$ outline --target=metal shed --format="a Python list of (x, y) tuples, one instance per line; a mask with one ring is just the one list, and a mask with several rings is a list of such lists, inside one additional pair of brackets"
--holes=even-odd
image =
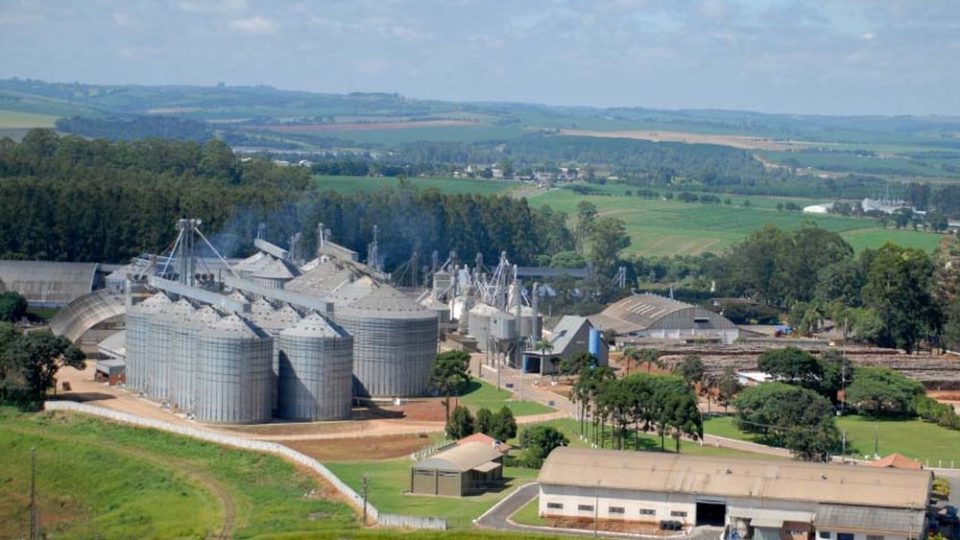
[(491, 487), (499, 485), (502, 481), (502, 454), (490, 445), (477, 442), (471, 442), (439, 453), (417, 463), (411, 468), (410, 489), (411, 493), (459, 497), (482, 492)]
[(701, 339), (716, 339), (726, 343), (732, 343), (739, 335), (738, 327), (720, 314), (703, 308), (654, 294), (638, 294), (623, 299), (609, 306), (600, 313), (589, 317), (592, 324), (605, 331), (613, 331), (617, 334), (668, 340)]
[(0, 277), (7, 290), (14, 291), (24, 296), (31, 306), (42, 307), (64, 307), (74, 300), (93, 291), (95, 284), (99, 265), (95, 263), (83, 263), (69, 262), (0, 260)]

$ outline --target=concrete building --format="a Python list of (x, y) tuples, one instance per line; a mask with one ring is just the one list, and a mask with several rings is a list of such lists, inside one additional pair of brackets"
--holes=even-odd
[(491, 445), (478, 442), (472, 442), (457, 446), (429, 457), (411, 467), (410, 488), (411, 493), (459, 497), (482, 492), (490, 487), (498, 485), (502, 482), (502, 463), (503, 455)]
[[(579, 352), (591, 352), (597, 357), (599, 365), (604, 366), (608, 365), (608, 359), (609, 347), (597, 328), (586, 317), (572, 316), (568, 315), (561, 318), (546, 340), (552, 345), (552, 349), (541, 352), (534, 350), (525, 351), (527, 372), (548, 375), (557, 373), (561, 362), (572, 357)], [(591, 336), (593, 336), (593, 342), (591, 346)]]
[(736, 325), (721, 315), (709, 310), (665, 297), (652, 294), (638, 294), (623, 299), (609, 306), (601, 313), (589, 317), (591, 323), (604, 331), (614, 331), (617, 335), (664, 340), (684, 341), (689, 340), (714, 340), (729, 344), (739, 338), (739, 330)]
[(755, 539), (812, 538), (815, 533), (818, 540), (889, 540), (925, 537), (927, 501), (932, 488), (932, 473), (925, 471), (797, 462), (778, 462), (737, 458), (720, 458), (644, 452), (560, 448), (550, 454), (539, 474), (540, 491), (539, 510), (540, 516), (626, 521), (656, 525), (666, 521), (681, 522), (685, 527), (707, 525), (724, 527), (724, 538)]

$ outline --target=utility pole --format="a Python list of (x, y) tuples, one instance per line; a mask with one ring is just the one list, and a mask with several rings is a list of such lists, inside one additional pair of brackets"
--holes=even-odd
[(598, 535), (598, 523), (599, 517), (598, 519), (599, 509), (599, 499), (600, 481), (598, 480), (596, 484), (595, 509), (594, 507), (595, 512), (594, 527), (594, 536), (597, 537)]
[(35, 447), (31, 449), (31, 472), (30, 495), (30, 540), (35, 540), (39, 539), (39, 519), (36, 503), (36, 451)]
[(362, 499), (363, 497), (362, 525), (365, 526), (367, 525), (367, 511), (368, 489), (368, 474), (365, 473), (362, 478)]
[(842, 433), (842, 452), (841, 457), (843, 462), (845, 462), (846, 448), (846, 433), (845, 429)]
[(879, 424), (875, 422), (875, 445), (874, 458), (879, 457), (879, 449), (878, 451), (879, 443)]

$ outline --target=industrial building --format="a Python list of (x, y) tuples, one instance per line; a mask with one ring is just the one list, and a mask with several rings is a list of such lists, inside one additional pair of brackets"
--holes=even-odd
[(623, 299), (609, 306), (600, 313), (589, 317), (591, 323), (604, 331), (611, 331), (620, 336), (678, 341), (705, 340), (717, 341), (728, 344), (736, 340), (740, 336), (738, 327), (720, 314), (703, 308), (654, 294), (637, 294)]
[(502, 481), (503, 454), (491, 445), (478, 442), (471, 442), (463, 445), (459, 445), (424, 459), (411, 467), (410, 486), (410, 493), (449, 496), (462, 496), (480, 493), (491, 487), (498, 486)]
[(7, 290), (17, 292), (25, 298), (30, 306), (37, 307), (57, 308), (65, 306), (74, 300), (93, 291), (97, 287), (99, 265), (94, 263), (0, 260), (0, 279)]
[(571, 519), (629, 521), (657, 526), (666, 521), (681, 523), (685, 527), (707, 525), (724, 527), (723, 539), (748, 539), (813, 538), (826, 540), (915, 539), (925, 535), (927, 502), (932, 488), (932, 474), (926, 471), (798, 462), (782, 462), (737, 458), (721, 458), (647, 452), (578, 449), (561, 447), (553, 451), (545, 462), (538, 479), (540, 486), (539, 515)]
[(561, 361), (572, 358), (576, 353), (587, 352), (597, 357), (597, 364), (601, 366), (607, 366), (609, 359), (609, 347), (601, 332), (585, 317), (568, 315), (562, 317), (544, 340), (549, 343), (551, 347), (544, 351), (534, 350), (528, 350), (523, 353), (526, 358), (526, 372), (547, 375), (555, 374), (559, 372)]

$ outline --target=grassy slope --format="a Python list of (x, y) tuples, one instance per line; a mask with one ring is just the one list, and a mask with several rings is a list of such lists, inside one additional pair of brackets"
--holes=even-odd
[[(649, 255), (696, 254), (704, 252), (721, 252), (768, 223), (788, 230), (798, 228), (805, 223), (812, 222), (825, 229), (840, 233), (858, 250), (878, 247), (888, 241), (932, 251), (939, 245), (941, 235), (923, 232), (884, 230), (873, 220), (831, 216), (812, 216), (796, 212), (776, 211), (775, 206), (778, 202), (792, 201), (800, 205), (813, 204), (814, 200), (760, 197), (730, 196), (732, 205), (708, 205), (685, 203), (677, 201), (651, 200), (625, 196), (626, 187), (609, 185), (603, 191), (614, 196), (598, 195), (581, 195), (566, 189), (554, 190), (530, 199), (532, 206), (550, 205), (554, 210), (564, 211), (573, 217), (578, 201), (587, 200), (596, 204), (601, 214), (620, 218), (624, 221), (632, 242), (627, 252)], [(750, 208), (742, 208), (743, 200), (750, 200)]]
[(498, 390), (494, 385), (474, 379), (472, 379), (469, 391), (459, 398), (459, 403), (465, 405), (474, 412), (478, 409), (485, 407), (495, 413), (505, 405), (510, 408), (515, 416), (523, 416), (550, 413), (554, 410), (535, 401), (516, 401), (512, 399), (513, 393), (503, 389)]
[(409, 490), (411, 460), (403, 458), (394, 460), (379, 461), (330, 463), (326, 464), (334, 473), (354, 489), (360, 490), (363, 475), (367, 473), (369, 481), (369, 500), (382, 512), (421, 516), (443, 517), (452, 528), (462, 529), (472, 527), (472, 521), (508, 494), (515, 487), (531, 481), (535, 478), (537, 471), (523, 468), (505, 467), (504, 476), (507, 480), (506, 488), (501, 491), (463, 498), (410, 495), (403, 492)]
[(511, 519), (515, 522), (522, 525), (539, 526), (550, 526), (550, 522), (539, 517), (539, 497), (534, 497), (530, 502), (512, 515)]
[[(425, 189), (434, 188), (449, 194), (501, 194), (520, 185), (513, 182), (506, 182), (491, 180), (440, 178), (425, 178), (413, 177), (406, 180), (416, 188)], [(378, 178), (341, 176), (328, 176), (318, 175), (314, 177), (320, 190), (331, 190), (343, 193), (352, 193), (360, 191), (374, 191), (387, 187), (396, 188), (399, 184), (399, 179), (391, 177)]]
[[(848, 446), (860, 456), (873, 454), (875, 433), (879, 435), (879, 452), (881, 456), (896, 452), (924, 462), (928, 460), (931, 466), (937, 466), (941, 459), (944, 466), (960, 466), (960, 431), (953, 431), (918, 420), (896, 420), (876, 421), (858, 416), (846, 416), (838, 420), (838, 427), (847, 433)], [(742, 432), (736, 428), (732, 417), (717, 417), (707, 421), (705, 428), (707, 433), (743, 440), (755, 440), (754, 436)]]
[(143, 538), (204, 537), (219, 532), (226, 510), (225, 500), (232, 501), (235, 517), (234, 536), (247, 537), (273, 533), (314, 534), (356, 527), (355, 514), (342, 503), (304, 497), (317, 483), (277, 457), (233, 450), (156, 431), (137, 429), (77, 415), (22, 415), (3, 409), (0, 413), (0, 537), (15, 535), (24, 519), (29, 481), (29, 448), (37, 448), (39, 505), (44, 531), (68, 538)]

